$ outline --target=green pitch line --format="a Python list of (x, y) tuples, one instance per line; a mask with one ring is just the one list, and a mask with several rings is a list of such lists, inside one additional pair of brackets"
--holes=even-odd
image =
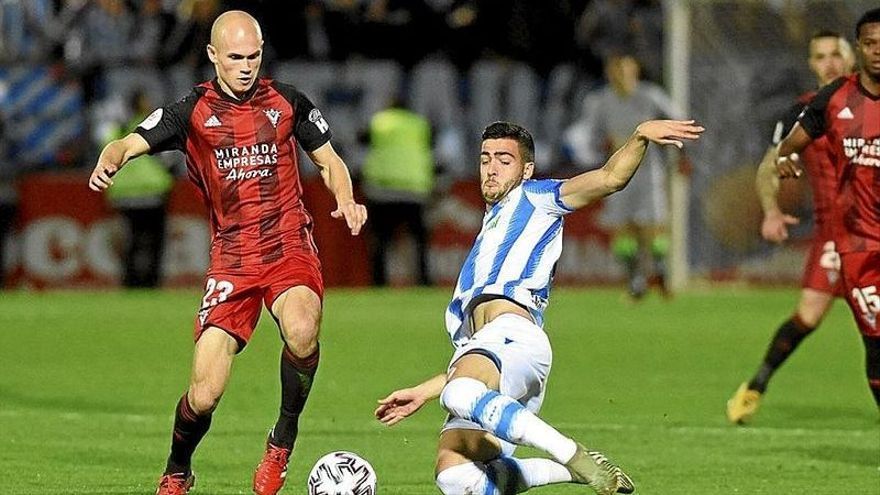
[[(668, 303), (652, 297), (639, 305), (628, 304), (616, 290), (555, 290), (546, 326), (554, 347), (554, 366), (542, 415), (565, 432), (607, 453), (633, 475), (640, 494), (794, 494), (807, 493), (880, 495), (880, 419), (863, 378), (863, 350), (846, 306), (839, 303), (818, 332), (809, 338), (778, 373), (752, 426), (732, 428), (724, 420), (724, 401), (757, 366), (772, 331), (790, 314), (797, 295), (795, 290), (721, 290), (681, 295)], [(138, 292), (0, 293), (0, 476), (3, 494), (151, 494), (167, 455), (174, 404), (186, 385), (190, 364), (192, 321), (201, 295), (196, 291)], [(380, 495), (436, 495), (432, 474), (437, 432), (445, 414), (435, 403), (395, 428), (384, 428), (370, 417), (377, 398), (398, 387), (410, 385), (443, 369), (451, 351), (443, 326), (443, 314), (451, 289), (328, 291), (322, 335), (322, 361), (302, 423), (285, 493), (304, 494), (305, 476), (315, 459), (334, 449), (354, 450), (370, 460), (378, 472)], [(261, 456), (264, 436), (277, 415), (279, 339), (266, 314), (252, 342), (236, 361), (232, 379), (209, 433), (194, 459), (199, 480), (193, 494), (247, 494), (254, 466)], [(533, 490), (537, 494), (585, 494), (583, 487), (565, 486)]]

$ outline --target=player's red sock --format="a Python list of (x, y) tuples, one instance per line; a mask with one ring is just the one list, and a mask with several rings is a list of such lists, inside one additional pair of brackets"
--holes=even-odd
[(285, 345), (281, 358), (280, 368), (282, 397), (279, 417), (272, 431), (270, 442), (276, 445), (291, 450), (298, 434), (298, 420), (308, 397), (314, 376), (318, 366), (320, 354), (319, 348), (309, 356), (302, 358), (296, 357)]
[(196, 447), (207, 432), (211, 423), (212, 414), (198, 415), (193, 411), (188, 402), (186, 393), (177, 404), (171, 447), (171, 452), (165, 470), (165, 474), (184, 473), (190, 474), (191, 459)]
[(798, 316), (794, 315), (779, 327), (768, 348), (762, 365), (748, 385), (749, 389), (764, 393), (773, 374), (795, 350), (804, 338), (816, 328), (807, 326)]

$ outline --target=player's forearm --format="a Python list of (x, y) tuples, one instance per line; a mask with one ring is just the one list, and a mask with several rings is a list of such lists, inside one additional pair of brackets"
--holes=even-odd
[(639, 164), (644, 156), (648, 141), (634, 132), (632, 137), (619, 149), (613, 154), (602, 168), (586, 172), (570, 179), (561, 186), (560, 195), (565, 205), (572, 209), (579, 209), (594, 201), (609, 195), (625, 187), (637, 169)]
[(325, 184), (328, 189), (333, 195), (338, 205), (354, 201), (352, 180), (347, 166), (339, 159), (330, 164), (326, 169), (326, 175), (324, 175)]
[(645, 155), (649, 141), (637, 129), (624, 144), (613, 154), (602, 168), (606, 174), (605, 180), (608, 191), (606, 195), (617, 191), (624, 188), (633, 176), (638, 168)]
[(779, 188), (779, 180), (775, 165), (777, 157), (776, 149), (771, 147), (765, 154), (759, 165), (756, 177), (756, 190), (758, 194), (763, 212), (766, 214), (779, 211), (777, 196)]
[(100, 155), (100, 160), (113, 164), (120, 168), (128, 161), (141, 155), (147, 152), (149, 148), (143, 138), (136, 134), (130, 134), (123, 138), (112, 141), (105, 146)]
[(425, 399), (426, 401), (435, 399), (439, 397), (446, 383), (447, 377), (446, 372), (433, 377), (426, 381), (414, 387)]

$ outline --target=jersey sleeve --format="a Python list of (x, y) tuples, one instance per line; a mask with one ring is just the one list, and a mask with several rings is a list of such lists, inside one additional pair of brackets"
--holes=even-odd
[(803, 104), (798, 103), (791, 106), (786, 111), (775, 124), (771, 136), (770, 144), (775, 146), (779, 144), (785, 136), (787, 136), (794, 125), (798, 120), (798, 118), (804, 108)]
[(331, 140), (332, 133), (328, 124), (320, 111), (307, 96), (292, 86), (277, 82), (273, 82), (273, 87), (281, 93), (294, 108), (294, 117), (293, 130), (294, 136), (304, 151), (312, 152)]
[(190, 119), (198, 97), (196, 91), (172, 104), (160, 108), (156, 110), (137, 126), (134, 132), (142, 136), (149, 145), (151, 154), (166, 151), (175, 150), (184, 151)]
[(798, 121), (807, 133), (814, 139), (818, 138), (824, 134), (827, 128), (826, 112), (830, 99), (842, 85), (846, 82), (846, 78), (840, 78), (821, 88), (817, 94), (798, 117)]
[(553, 179), (543, 179), (541, 180), (528, 180), (523, 182), (523, 189), (530, 203), (540, 210), (544, 211), (553, 216), (562, 216), (572, 212), (574, 210), (566, 206), (563, 202), (560, 196), (560, 190), (564, 181)]

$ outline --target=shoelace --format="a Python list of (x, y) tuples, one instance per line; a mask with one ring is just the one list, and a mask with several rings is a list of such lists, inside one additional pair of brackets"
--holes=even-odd
[(176, 473), (172, 474), (168, 474), (163, 476), (160, 481), (160, 488), (184, 488), (187, 480), (187, 476), (183, 473)]
[(266, 455), (265, 462), (268, 462), (280, 472), (281, 472), (285, 469), (287, 462), (287, 458), (289, 454), (289, 450), (279, 447), (270, 444)]

